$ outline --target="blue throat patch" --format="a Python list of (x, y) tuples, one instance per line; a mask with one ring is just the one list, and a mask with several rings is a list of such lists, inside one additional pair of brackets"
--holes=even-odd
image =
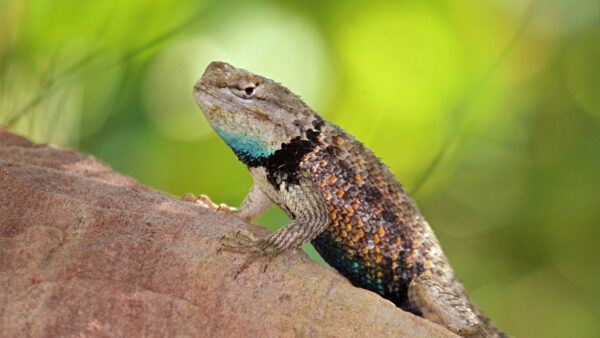
[(214, 128), (217, 133), (226, 143), (233, 150), (236, 155), (242, 162), (246, 163), (265, 158), (274, 153), (274, 151), (264, 146), (260, 138), (254, 138), (244, 135), (239, 135), (232, 133), (226, 132), (220, 129)]

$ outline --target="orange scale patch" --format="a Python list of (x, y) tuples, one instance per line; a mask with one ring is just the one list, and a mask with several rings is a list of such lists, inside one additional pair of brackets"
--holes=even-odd
[(355, 177), (355, 182), (359, 187), (365, 183), (364, 180), (360, 174), (357, 174)]
[(337, 176), (336, 178), (335, 174), (331, 174), (333, 175), (329, 178), (329, 184), (332, 185), (336, 183), (337, 181)]

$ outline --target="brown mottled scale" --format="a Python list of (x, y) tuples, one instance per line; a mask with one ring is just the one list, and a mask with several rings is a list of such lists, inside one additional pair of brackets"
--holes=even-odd
[[(389, 170), (371, 151), (350, 135), (332, 124), (325, 122), (318, 137), (319, 145), (313, 151), (303, 157), (300, 166), (321, 192), (329, 209), (331, 222), (325, 233), (313, 242), (329, 263), (345, 274), (355, 283), (379, 293), (389, 298), (402, 308), (416, 312), (410, 305), (407, 298), (407, 291), (410, 281), (419, 275), (433, 275), (456, 293), (464, 295), (464, 291), (457, 282), (436, 238), (415, 204)], [(330, 245), (320, 245), (319, 241), (334, 240), (337, 252), (329, 253)], [(354, 262), (361, 266), (358, 278), (352, 278)], [(363, 279), (362, 270), (372, 271), (370, 281)], [(377, 283), (377, 279), (381, 279), (382, 283)], [(334, 257), (341, 255), (345, 258)]]

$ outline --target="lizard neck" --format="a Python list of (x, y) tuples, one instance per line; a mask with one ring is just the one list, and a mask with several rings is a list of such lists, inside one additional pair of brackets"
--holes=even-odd
[(234, 152), (240, 161), (248, 165), (252, 163), (260, 162), (272, 155), (275, 151), (270, 147), (266, 145), (264, 141), (259, 137), (252, 137), (245, 135), (241, 135), (223, 130), (219, 128), (214, 128), (217, 133)]
[(267, 181), (278, 190), (283, 182), (287, 186), (298, 184), (300, 178), (299, 173), (300, 168), (299, 165), (303, 156), (314, 150), (315, 144), (309, 140), (304, 139), (297, 137), (288, 142), (281, 144), (281, 148), (275, 151), (270, 156), (255, 159), (246, 163), (249, 168), (263, 167), (267, 174)]

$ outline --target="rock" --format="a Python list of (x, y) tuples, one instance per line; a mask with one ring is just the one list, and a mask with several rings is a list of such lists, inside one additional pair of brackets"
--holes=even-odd
[(354, 287), (336, 272), (309, 260), (300, 250), (276, 257), (264, 273), (264, 261), (256, 262), (234, 280), (235, 271), (247, 257), (241, 254), (217, 253), (220, 237), (226, 233), (245, 228), (259, 235), (269, 233), (263, 227), (247, 223), (233, 216), (220, 214), (141, 185), (133, 179), (116, 173), (92, 157), (50, 145), (38, 145), (0, 128), (0, 337), (29, 336), (206, 336), (411, 336), (454, 336), (445, 329), (401, 310), (374, 293)]

